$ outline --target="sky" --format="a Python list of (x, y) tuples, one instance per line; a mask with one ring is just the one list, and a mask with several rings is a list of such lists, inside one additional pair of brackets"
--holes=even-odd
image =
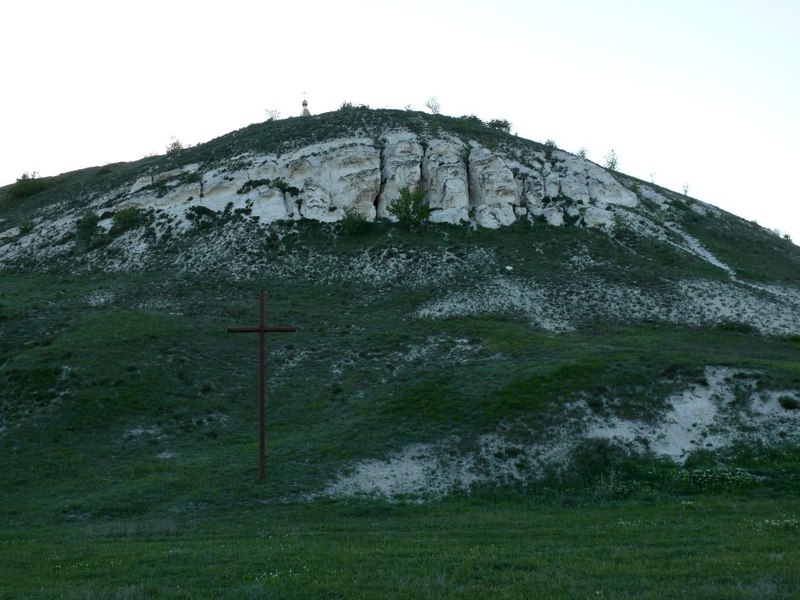
[(41, 177), (161, 153), (173, 139), (191, 146), (265, 119), (270, 109), (285, 117), (299, 115), (304, 93), (313, 114), (335, 110), (345, 101), (377, 108), (424, 108), (428, 98), (436, 97), (445, 115), (508, 119), (518, 136), (539, 141), (551, 140), (571, 153), (585, 147), (589, 158), (602, 165), (610, 149), (618, 155), (618, 170), (680, 192), (688, 184), (688, 194), (800, 241), (800, 193), (795, 183), (800, 164), (800, 1), (794, 0), (423, 0), (260, 1), (140, 0), (136, 2), (8, 0), (0, 8), (0, 79), (0, 185), (14, 182), (22, 173), (36, 171)]

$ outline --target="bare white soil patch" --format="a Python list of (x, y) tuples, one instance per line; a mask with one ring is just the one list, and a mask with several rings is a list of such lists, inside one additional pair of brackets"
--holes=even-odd
[[(730, 369), (708, 368), (706, 372), (707, 385), (696, 384), (670, 398), (671, 409), (655, 423), (641, 423), (614, 418), (604, 421), (597, 418), (586, 431), (587, 437), (609, 439), (642, 451), (649, 451), (658, 456), (665, 456), (676, 462), (683, 462), (692, 451), (700, 449), (716, 450), (725, 447), (738, 437), (739, 428), (734, 421), (735, 412), (725, 410), (736, 398), (732, 381), (733, 373)], [(755, 421), (760, 420), (754, 415)]]
[(423, 305), (414, 313), (417, 318), (432, 319), (485, 314), (505, 314), (526, 315), (534, 325), (551, 332), (574, 331), (576, 320), (603, 317), (622, 322), (650, 320), (693, 326), (704, 326), (727, 323), (736, 323), (750, 326), (765, 334), (778, 335), (800, 334), (800, 291), (794, 288), (775, 286), (755, 287), (732, 281), (687, 280), (667, 283), (659, 290), (639, 288), (633, 285), (612, 284), (596, 278), (584, 277), (572, 283), (557, 286), (541, 284), (535, 281), (502, 276), (487, 283), (477, 283), (470, 289), (451, 293)]
[(440, 300), (435, 301), (421, 307), (415, 315), (420, 318), (444, 318), (454, 316), (465, 316), (492, 313), (511, 313), (524, 314), (537, 326), (552, 332), (561, 332), (575, 330), (566, 312), (561, 305), (554, 303), (547, 290), (534, 282), (515, 281), (506, 277), (501, 277), (470, 291), (455, 292)]
[(768, 445), (783, 442), (795, 443), (800, 439), (800, 409), (788, 408), (800, 404), (800, 391), (758, 391), (754, 374), (723, 367), (708, 367), (705, 372), (705, 382), (694, 384), (670, 397), (667, 411), (651, 422), (646, 423), (613, 417), (601, 418), (582, 402), (576, 404), (562, 426), (542, 436), (531, 435), (527, 441), (520, 441), (518, 435), (511, 437), (502, 426), (495, 432), (482, 435), (465, 447), (464, 440), (453, 437), (433, 443), (408, 445), (381, 458), (366, 459), (343, 468), (338, 477), (315, 496), (336, 498), (360, 496), (382, 497), (391, 500), (423, 500), (469, 490), (478, 484), (509, 483), (526, 484), (542, 478), (547, 473), (557, 473), (570, 463), (574, 450), (585, 440), (606, 439), (634, 452), (649, 453), (681, 463), (695, 450), (723, 450), (738, 442), (756, 442)]
[(438, 498), (457, 491), (467, 491), (477, 484), (524, 482), (541, 478), (552, 463), (566, 461), (571, 446), (566, 431), (558, 430), (543, 444), (521, 444), (496, 433), (482, 435), (477, 439), (476, 448), (465, 452), (459, 450), (459, 438), (453, 437), (431, 444), (414, 444), (403, 448), (382, 459), (365, 460), (343, 470), (341, 476), (315, 496), (330, 497), (376, 496), (393, 500)]

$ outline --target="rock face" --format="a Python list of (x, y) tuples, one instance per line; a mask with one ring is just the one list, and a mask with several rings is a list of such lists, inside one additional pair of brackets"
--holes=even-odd
[(224, 166), (203, 172), (197, 164), (160, 173), (151, 173), (134, 181), (120, 205), (132, 204), (178, 214), (195, 205), (215, 211), (242, 210), (264, 222), (305, 219), (329, 222), (341, 220), (348, 211), (368, 220), (393, 219), (388, 209), (403, 188), (424, 190), (431, 221), (455, 224), (469, 222), (488, 228), (507, 226), (520, 219), (538, 219), (555, 226), (568, 224), (605, 228), (613, 227), (616, 207), (635, 208), (640, 200), (609, 172), (591, 162), (555, 149), (536, 151), (529, 148), (526, 156), (486, 147), (475, 141), (466, 142), (450, 134), (428, 139), (401, 128), (375, 138), (351, 137), (306, 146), (282, 155), (246, 155), (235, 157)]
[(382, 151), (381, 170), (381, 180), (382, 186), (377, 205), (377, 218), (392, 218), (387, 208), (400, 194), (400, 189), (407, 188), (412, 191), (416, 190), (421, 184), (422, 178), (422, 160), (424, 153), (424, 149), (415, 135), (409, 133), (391, 134), (384, 138), (384, 146)]
[(502, 158), (477, 144), (472, 147), (469, 157), (469, 177), (471, 204), (474, 209), (475, 220), (478, 225), (491, 228), (495, 228), (512, 224), (517, 218), (514, 208), (520, 204), (518, 194), (517, 185), (513, 173)]
[(459, 140), (453, 139), (430, 140), (424, 159), (422, 170), (426, 195), (431, 211), (430, 220), (435, 222), (458, 223), (469, 219), (470, 200), (467, 168), (464, 158), (468, 148)]

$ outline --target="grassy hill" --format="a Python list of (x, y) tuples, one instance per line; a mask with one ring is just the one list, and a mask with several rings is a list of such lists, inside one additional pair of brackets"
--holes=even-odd
[[(796, 495), (800, 490), (800, 331), (793, 310), (800, 296), (800, 249), (741, 219), (674, 194), (669, 219), (727, 268), (623, 226), (612, 232), (523, 221), (497, 230), (431, 223), (413, 232), (379, 221), (350, 232), (340, 223), (293, 222), (266, 225), (216, 214), (173, 237), (155, 237), (158, 215), (86, 237), (72, 220), (51, 243), (23, 247), (25, 238), (70, 211), (82, 215), (93, 199), (114, 195), (149, 168), (230, 161), (247, 150), (272, 151), (345, 135), (402, 126), (478, 137), (485, 144), (538, 146), (466, 119), (354, 108), (308, 120), (292, 119), (252, 126), (181, 153), (62, 175), (27, 194), (6, 194), (0, 202), (0, 231), (19, 227), (0, 247), (0, 398), (0, 548), (4, 585), (0, 597), (365, 597), (534, 596), (684, 597), (690, 586), (698, 597), (791, 597), (800, 591)], [(228, 335), (228, 326), (256, 324), (258, 288), (266, 288), (268, 322), (298, 327), (297, 334), (268, 336), (267, 480), (257, 482), (257, 345), (252, 336)], [(684, 408), (698, 420), (681, 428)], [(638, 182), (617, 173), (628, 187)]]

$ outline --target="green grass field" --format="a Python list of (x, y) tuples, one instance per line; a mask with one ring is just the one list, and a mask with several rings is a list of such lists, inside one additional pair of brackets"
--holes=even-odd
[(4, 598), (653, 598), (794, 598), (800, 596), (800, 516), (795, 498), (769, 500), (707, 495), (681, 501), (601, 503), (566, 507), (539, 497), (478, 495), (425, 505), (391, 505), (365, 501), (295, 505), (259, 504), (227, 514), (180, 516), (8, 530), (0, 530)]

